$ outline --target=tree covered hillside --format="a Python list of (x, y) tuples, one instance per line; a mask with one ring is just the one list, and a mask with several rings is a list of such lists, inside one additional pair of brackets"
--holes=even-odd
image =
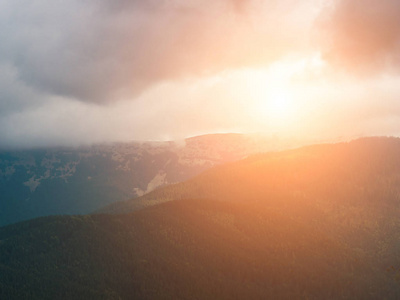
[[(288, 151), (258, 155), (238, 162), (216, 167), (184, 183), (162, 188), (142, 197), (112, 207), (114, 214), (98, 214), (83, 216), (47, 217), (0, 228), (0, 298), (11, 299), (235, 299), (398, 299), (400, 295), (400, 198), (400, 139), (370, 138), (347, 143), (311, 146)], [(152, 206), (142, 209), (144, 201), (151, 201)]]
[(201, 199), (201, 200), (174, 201), (125, 215), (109, 215), (49, 217), (5, 227), (0, 230), (0, 298), (5, 299), (202, 299), (249, 299), (282, 298), (291, 299), (300, 297), (316, 299), (337, 298), (350, 298), (375, 299), (382, 296), (393, 298), (400, 296), (400, 286), (392, 269), (383, 269), (373, 252), (351, 246), (331, 232), (319, 228), (305, 218), (300, 220), (292, 215), (260, 204), (225, 202)]

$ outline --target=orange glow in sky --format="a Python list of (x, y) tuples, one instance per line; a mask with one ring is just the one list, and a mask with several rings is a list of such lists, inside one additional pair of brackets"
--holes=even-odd
[(73, 145), (111, 141), (177, 139), (199, 134), (223, 132), (260, 133), (284, 136), (327, 138), (375, 135), (400, 135), (400, 59), (400, 2), (393, 0), (351, 0), (213, 1), (209, 0), (127, 1), (62, 1), (56, 6), (49, 0), (41, 0), (41, 5), (22, 5), (20, 1), (6, 0), (0, 3), (0, 28), (9, 28), (0, 32), (2, 43), (0, 53), (0, 146)]

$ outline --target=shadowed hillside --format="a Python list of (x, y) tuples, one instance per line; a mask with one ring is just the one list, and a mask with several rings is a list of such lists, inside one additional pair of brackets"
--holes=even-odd
[[(238, 162), (216, 167), (184, 183), (162, 188), (142, 197), (111, 207), (116, 214), (43, 218), (0, 228), (0, 298), (63, 299), (133, 299), (291, 299), (295, 298), (314, 299), (375, 299), (379, 298), (396, 299), (400, 298), (400, 155), (400, 140), (389, 138), (367, 138), (348, 143), (311, 146), (289, 151), (258, 155)], [(148, 200), (153, 206), (138, 210)]]
[(202, 199), (198, 200), (175, 201), (125, 215), (101, 215), (73, 217), (50, 217), (9, 226), (0, 230), (1, 245), (0, 250), (0, 298), (5, 299), (55, 299), (233, 299), (298, 298), (376, 298), (380, 296), (397, 297), (400, 290), (397, 282), (387, 270), (381, 270), (370, 253), (355, 247), (351, 247), (332, 233), (320, 229), (304, 218), (298, 219), (284, 212), (254, 203), (233, 203)]

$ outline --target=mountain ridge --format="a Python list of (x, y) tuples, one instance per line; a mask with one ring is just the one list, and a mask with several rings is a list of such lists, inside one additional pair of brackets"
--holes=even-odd
[(56, 148), (13, 151), (0, 151), (0, 225), (45, 215), (89, 213), (107, 204), (140, 196), (158, 187), (185, 180), (215, 165), (245, 157), (249, 154), (277, 147), (286, 147), (285, 142), (240, 134), (221, 134), (194, 137), (178, 142), (139, 142), (98, 145), (76, 148)]
[[(390, 137), (366, 137), (347, 142), (335, 143), (329, 143), (309, 145), (293, 149), (265, 153), (253, 154), (243, 160), (226, 163), (207, 170), (191, 179), (186, 181), (164, 187), (156, 190), (137, 198), (124, 201), (116, 202), (97, 211), (101, 213), (114, 212), (114, 213), (130, 211), (129, 205), (133, 210), (160, 202), (176, 199), (196, 197), (209, 198), (218, 196), (212, 193), (212, 189), (216, 184), (211, 180), (201, 183), (201, 178), (205, 178), (209, 174), (220, 179), (223, 177), (228, 178), (233, 176), (236, 172), (230, 172), (229, 169), (233, 169), (238, 165), (245, 165), (246, 168), (251, 168), (251, 164), (270, 164), (271, 168), (280, 168), (279, 162), (286, 159), (286, 165), (295, 159), (304, 165), (295, 166), (297, 173), (300, 167), (307, 167), (306, 164), (313, 164), (312, 158), (314, 154), (322, 156), (315, 159), (321, 159), (311, 172), (318, 172), (318, 165), (325, 164), (326, 170), (334, 171), (335, 165), (333, 164), (338, 164), (338, 173), (345, 159), (354, 161), (351, 163), (361, 168), (364, 160), (372, 159), (374, 148), (378, 151), (385, 151), (385, 148), (396, 147), (396, 150), (391, 150), (391, 160), (397, 163), (399, 160), (396, 155), (396, 151), (400, 149), (400, 138)], [(186, 193), (177, 190), (186, 191), (194, 188), (200, 191), (195, 194)], [(330, 159), (329, 155), (333, 155), (335, 160), (330, 164), (324, 159)], [(235, 178), (239, 182), (244, 182), (245, 178)], [(270, 171), (269, 175), (271, 179), (274, 177)], [(361, 151), (357, 154), (357, 146)], [(376, 153), (381, 156), (385, 153)], [(364, 153), (362, 149), (366, 145)], [(371, 170), (363, 170), (368, 173)], [(353, 150), (349, 150), (354, 145)], [(325, 154), (324, 149), (328, 150)], [(225, 172), (223, 175), (218, 173)], [(349, 146), (347, 150), (345, 146)]]

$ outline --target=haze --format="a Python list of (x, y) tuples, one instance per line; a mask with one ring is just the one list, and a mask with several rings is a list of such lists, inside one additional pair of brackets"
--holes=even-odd
[(198, 0), (142, 1), (108, 0), (98, 1), (0, 0), (0, 147), (27, 147), (86, 144), (113, 141), (178, 139), (205, 133), (225, 132), (258, 133), (285, 137), (330, 138), (375, 135), (399, 135), (400, 58), (400, 2), (395, 0), (324, 0), (294, 1)]

